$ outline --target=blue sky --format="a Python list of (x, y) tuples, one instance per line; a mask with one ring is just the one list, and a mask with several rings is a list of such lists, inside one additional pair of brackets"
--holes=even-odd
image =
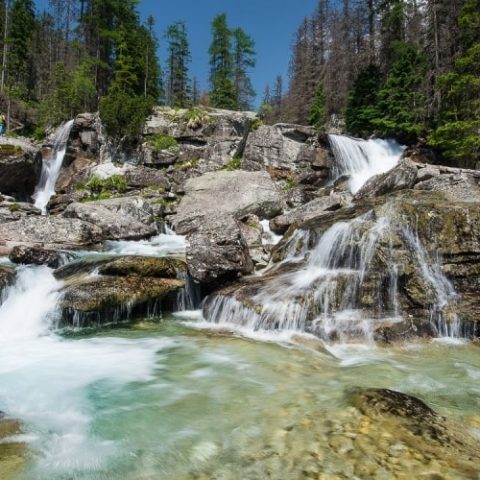
[[(163, 36), (166, 26), (177, 20), (184, 20), (187, 25), (192, 54), (191, 74), (197, 76), (203, 89), (208, 88), (208, 49), (210, 42), (210, 22), (216, 14), (226, 12), (231, 27), (241, 27), (255, 39), (257, 51), (257, 66), (251, 74), (257, 94), (257, 102), (261, 99), (265, 85), (272, 82), (277, 74), (287, 75), (290, 53), (290, 47), (294, 34), (302, 19), (314, 10), (317, 0), (141, 0), (139, 8), (143, 19), (152, 14), (156, 21), (157, 35), (163, 47), (165, 47)], [(37, 4), (40, 9), (46, 4), (48, 0), (37, 0)], [(166, 56), (162, 47), (160, 53), (162, 64)]]

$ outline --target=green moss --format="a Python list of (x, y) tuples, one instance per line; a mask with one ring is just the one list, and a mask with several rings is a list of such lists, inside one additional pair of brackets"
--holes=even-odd
[(257, 117), (258, 118), (255, 118), (251, 124), (251, 130), (253, 131), (257, 130), (260, 126), (264, 125), (264, 123), (261, 118)]
[(14, 203), (8, 206), (9, 210), (12, 213), (14, 213), (20, 210), (21, 207), (20, 206), (18, 203)]
[(82, 203), (98, 200), (108, 199), (116, 195), (125, 193), (128, 189), (128, 184), (124, 176), (119, 175), (115, 175), (106, 179), (101, 179), (97, 177), (91, 178), (86, 184), (80, 183), (76, 185), (76, 190), (85, 190), (89, 192), (89, 196), (81, 200)]
[(182, 171), (193, 169), (198, 167), (199, 159), (190, 159), (192, 160), (188, 160), (181, 162), (177, 162), (179, 163), (175, 164), (175, 169)]
[(150, 137), (147, 142), (152, 148), (153, 152), (158, 153), (164, 151), (174, 154), (178, 153), (179, 149), (178, 143), (174, 137), (167, 135), (162, 134), (158, 134)]
[(14, 156), (21, 155), (24, 153), (23, 149), (19, 146), (17, 145), (7, 144), (4, 144), (0, 145), (0, 156)]
[(296, 187), (297, 185), (296, 179), (293, 177), (291, 177), (287, 179), (283, 187), (283, 190), (286, 191), (290, 190)]
[(230, 171), (239, 170), (241, 166), (241, 158), (239, 157), (232, 157), (227, 163), (225, 167), (226, 170)]

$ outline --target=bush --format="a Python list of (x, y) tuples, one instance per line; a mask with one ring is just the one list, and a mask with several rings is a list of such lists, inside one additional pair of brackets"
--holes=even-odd
[(241, 158), (239, 157), (234, 157), (230, 159), (226, 165), (226, 170), (230, 171), (239, 170), (241, 166)]
[(158, 153), (162, 151), (167, 151), (171, 153), (177, 153), (179, 149), (178, 144), (175, 138), (171, 136), (159, 134), (152, 137), (148, 140), (148, 144), (150, 145), (155, 153)]
[(89, 192), (89, 196), (80, 201), (85, 202), (110, 198), (114, 195), (124, 193), (128, 190), (128, 185), (124, 177), (120, 175), (115, 175), (106, 179), (102, 179), (95, 177), (91, 178), (86, 184), (81, 183), (77, 184), (76, 189), (79, 190), (86, 190)]
[(153, 105), (153, 99), (137, 95), (131, 95), (119, 90), (114, 90), (100, 100), (100, 116), (108, 134), (117, 139), (126, 139), (133, 140), (139, 137), (142, 132), (146, 118), (150, 115)]

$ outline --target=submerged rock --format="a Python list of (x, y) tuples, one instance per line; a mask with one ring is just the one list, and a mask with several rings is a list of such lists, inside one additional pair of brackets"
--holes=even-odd
[(63, 258), (61, 253), (55, 250), (51, 250), (36, 246), (24, 246), (20, 245), (14, 247), (10, 253), (9, 258), (13, 263), (20, 264), (46, 265), (52, 268), (58, 268), (63, 262)]

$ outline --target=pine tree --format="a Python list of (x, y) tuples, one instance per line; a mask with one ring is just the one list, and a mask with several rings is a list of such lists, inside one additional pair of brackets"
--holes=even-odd
[(169, 26), (166, 33), (166, 37), (168, 42), (168, 69), (167, 102), (171, 107), (182, 108), (186, 107), (191, 104), (190, 95), (191, 91), (188, 73), (188, 65), (191, 59), (189, 45), (185, 23), (180, 21)]
[(237, 95), (234, 83), (234, 61), (232, 53), (231, 31), (228, 27), (226, 14), (222, 14), (215, 17), (212, 23), (212, 42), (209, 49), (210, 59), (210, 80), (211, 86), (210, 97), (210, 101), (213, 107), (235, 110), (237, 106)]
[(233, 41), (234, 77), (234, 82), (236, 93), (236, 108), (239, 110), (249, 110), (256, 94), (249, 76), (249, 70), (253, 69), (256, 63), (255, 58), (256, 53), (254, 49), (255, 43), (251, 37), (240, 28), (236, 28), (232, 33)]
[(479, 166), (480, 156), (480, 0), (467, 0), (459, 18), (459, 22), (461, 33), (461, 42), (464, 54), (455, 62), (454, 70), (441, 76), (438, 81), (438, 86), (442, 94), (442, 103), (440, 111), (440, 122), (430, 138), (430, 143), (441, 150), (446, 157), (457, 161), (462, 165), (475, 168)]
[(319, 82), (316, 90), (315, 97), (310, 109), (308, 120), (309, 124), (313, 126), (318, 130), (324, 129), (326, 123), (327, 117), (326, 113), (325, 100), (325, 96), (323, 82)]
[(373, 133), (375, 129), (374, 122), (377, 116), (376, 106), (378, 98), (378, 93), (381, 87), (381, 80), (382, 76), (380, 70), (376, 65), (370, 64), (365, 69), (360, 72), (355, 81), (350, 92), (346, 112), (346, 126), (348, 133), (360, 137), (367, 136)]
[(424, 87), (426, 68), (426, 60), (424, 54), (411, 44), (402, 42), (397, 42), (392, 45), (392, 53), (396, 59), (388, 72), (387, 79), (378, 94), (377, 117), (372, 122), (379, 134), (388, 136), (393, 135), (404, 141), (414, 141), (417, 136), (425, 133), (426, 123), (426, 113)]
[(35, 8), (33, 0), (15, 0), (11, 7), (10, 17), (9, 44), (10, 44), (8, 61), (9, 65), (8, 72), (8, 84), (11, 92), (15, 97), (27, 100), (29, 99), (34, 88), (34, 84), (32, 60), (31, 54), (33, 46), (33, 40), (36, 23), (35, 12)]

